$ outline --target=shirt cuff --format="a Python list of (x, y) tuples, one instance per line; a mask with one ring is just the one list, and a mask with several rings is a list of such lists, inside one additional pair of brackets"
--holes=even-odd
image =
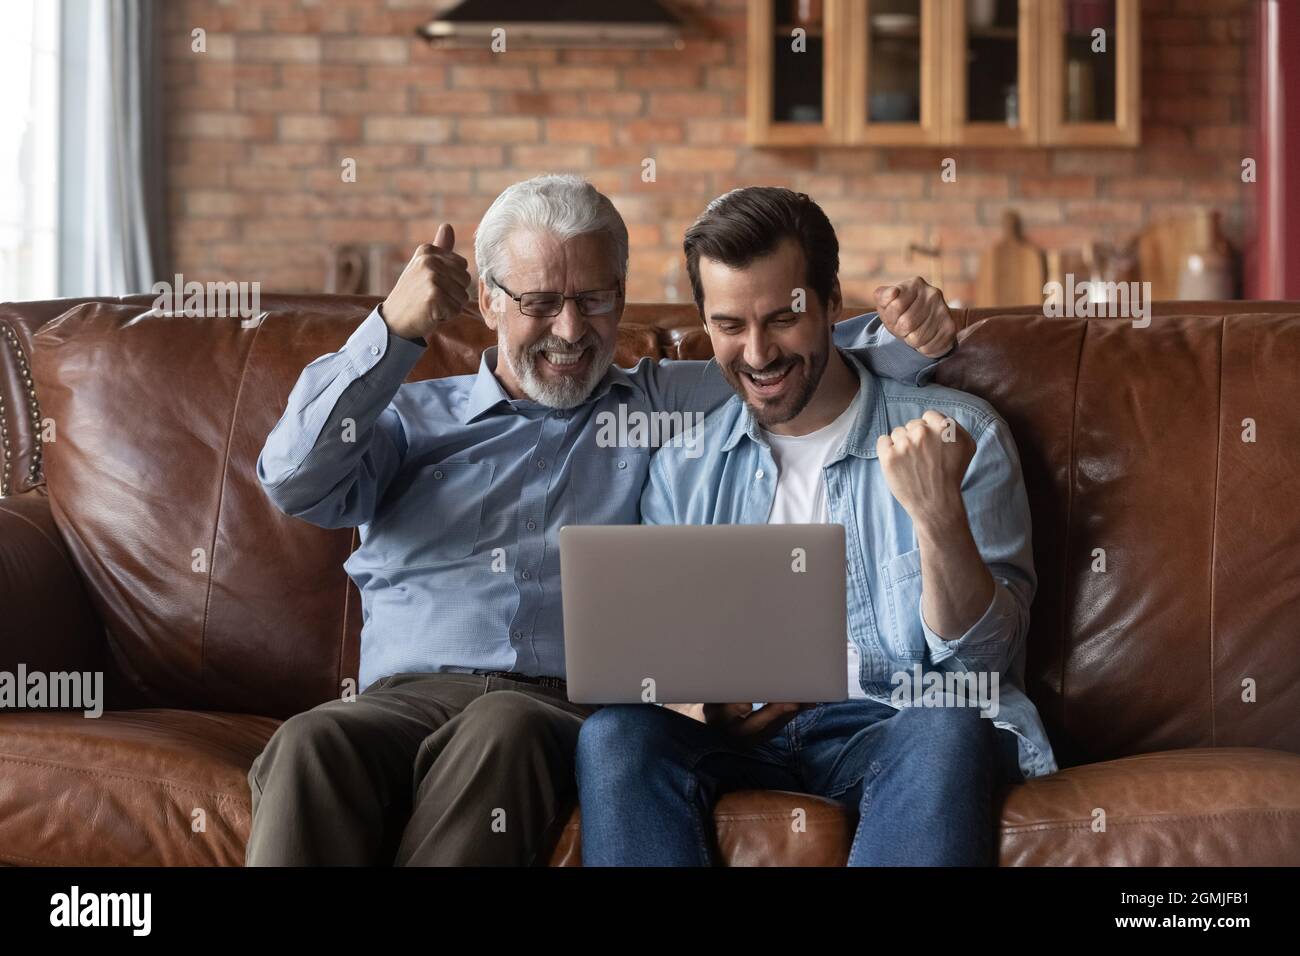
[(925, 620), (923, 610), (918, 601), (918, 610), (925, 639), (930, 649), (932, 663), (937, 664), (961, 652), (978, 652), (982, 643), (993, 642), (996, 650), (999, 642), (1005, 639), (1016, 616), (1016, 603), (1007, 586), (1007, 582), (995, 577), (995, 591), (989, 604), (982, 616), (958, 639), (946, 640), (933, 631)]
[(878, 370), (907, 384), (922, 386), (929, 383), (939, 365), (957, 351), (957, 344), (955, 340), (949, 350), (939, 357), (932, 358), (925, 356), (892, 333), (885, 325), (877, 312), (872, 312), (856, 318), (866, 318), (870, 332), (851, 342), (837, 341), (839, 347), (858, 348), (873, 344), (877, 350), (875, 361)]
[(405, 379), (425, 351), (425, 346), (393, 334), (385, 322), (377, 306), (347, 340), (342, 350), (359, 378), (379, 387), (390, 386), (394, 391)]
[(927, 363), (920, 367), (915, 374), (915, 384), (919, 386), (929, 384), (938, 366), (954, 354), (958, 346), (956, 340), (945, 353), (940, 356), (931, 358), (923, 355), (897, 338), (887, 329), (882, 329), (883, 336), (888, 336), (895, 341), (899, 342), (898, 348), (904, 348), (911, 349), (919, 359)]

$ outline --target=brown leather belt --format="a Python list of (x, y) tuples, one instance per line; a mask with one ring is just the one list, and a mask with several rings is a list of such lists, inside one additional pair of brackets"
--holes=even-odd
[(532, 684), (544, 687), (563, 690), (567, 688), (566, 682), (561, 678), (526, 675), (512, 672), (503, 672), (499, 671), (485, 672), (475, 672), (487, 677), (495, 677)]

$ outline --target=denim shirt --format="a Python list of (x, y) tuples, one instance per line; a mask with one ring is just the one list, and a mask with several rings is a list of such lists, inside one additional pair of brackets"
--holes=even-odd
[[(565, 676), (557, 531), (565, 524), (635, 524), (653, 447), (601, 442), (602, 420), (666, 413), (704, 417), (732, 395), (715, 361), (640, 361), (634, 368), (611, 367), (585, 402), (563, 410), (508, 396), (495, 376), (497, 348), (485, 350), (476, 374), (403, 383), (426, 347), (391, 334), (377, 309), (360, 324), (339, 351), (319, 357), (304, 368), (257, 461), (257, 474), (267, 496), (282, 512), (325, 528), (359, 527), (360, 544), (343, 565), (362, 597), (359, 687), (398, 672), (510, 671), (533, 676)], [(835, 327), (835, 342), (860, 353), (875, 371), (914, 382), (924, 380), (937, 364), (894, 337), (874, 313), (843, 321)]]
[[(1032, 563), (1030, 515), (1017, 452), (1008, 426), (986, 402), (974, 396), (938, 385), (919, 386), (878, 378), (848, 353), (844, 353), (860, 380), (853, 428), (823, 472), (831, 520), (846, 527), (848, 638), (860, 651), (859, 685), (871, 699), (897, 707), (898, 676), (944, 672), (984, 672), (990, 687), (993, 673), (999, 675), (994, 724), (1017, 734), (1021, 769), (1026, 778), (1053, 773), (1058, 767), (1037, 709), (1024, 692), (1025, 642), (1036, 578)], [(995, 594), (983, 615), (960, 637), (947, 641), (931, 630), (922, 616), (920, 552), (911, 519), (890, 491), (877, 457), (876, 440), (929, 409), (948, 415), (969, 432), (977, 447), (960, 489), (975, 542), (995, 582)], [(692, 459), (673, 447), (656, 454), (641, 505), (642, 521), (651, 524), (766, 524), (776, 490), (777, 468), (759, 427), (739, 396), (706, 418), (702, 453)]]

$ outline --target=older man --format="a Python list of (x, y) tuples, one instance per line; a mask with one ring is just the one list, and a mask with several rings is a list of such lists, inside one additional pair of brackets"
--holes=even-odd
[[(577, 736), (587, 709), (566, 700), (557, 535), (565, 523), (635, 523), (652, 450), (596, 441), (601, 413), (709, 412), (731, 394), (715, 362), (643, 361), (629, 370), (611, 365), (626, 286), (627, 230), (611, 201), (577, 177), (544, 176), (508, 187), (489, 208), (476, 232), (479, 307), (499, 343), (484, 353), (477, 374), (403, 384), (438, 322), (457, 316), (469, 297), (470, 277), (448, 225), (416, 252), (386, 301), (363, 321), (341, 350), (307, 365), (258, 461), (258, 475), (272, 501), (284, 512), (324, 527), (360, 527), (361, 545), (344, 565), (363, 596), (360, 695), (297, 714), (279, 729), (248, 773), (254, 801), (248, 864), (497, 864), (542, 862), (570, 804)], [(844, 322), (836, 337), (879, 374), (915, 383), (953, 346), (953, 323), (941, 299), (914, 280), (889, 289), (881, 314)]]

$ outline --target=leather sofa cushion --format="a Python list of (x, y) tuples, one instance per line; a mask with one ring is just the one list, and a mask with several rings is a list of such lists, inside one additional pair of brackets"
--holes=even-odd
[[(1191, 746), (1260, 746), (1300, 752), (1300, 657), (1292, 652), (1300, 590), (1300, 509), (1287, 506), (1285, 493), (1300, 468), (1300, 422), (1293, 410), (1295, 371), (1300, 365), (1300, 314), (1219, 304), (1217, 314), (1178, 315), (1165, 303), (1145, 330), (1119, 320), (1048, 319), (1024, 310), (993, 313), (965, 329), (962, 348), (938, 370), (939, 382), (985, 397), (1007, 419), (1016, 438), (1032, 510), (1038, 588), (1027, 642), (1026, 689), (1039, 708), (1062, 766)], [(342, 297), (267, 297), (268, 317), (252, 330), (237, 321), (146, 315), (142, 304), (85, 303), (46, 324), (35, 337), (34, 368), (45, 414), (58, 422), (59, 439), (46, 450), (47, 481), (56, 521), (107, 631), (110, 654), (140, 698), (116, 706), (180, 706), (284, 717), (336, 696), (356, 668), (360, 616), (357, 596), (341, 567), (357, 541), (355, 531), (324, 531), (277, 513), (254, 478), (256, 456), (304, 365), (341, 345), (374, 301)], [(619, 362), (630, 363), (642, 354), (705, 356), (707, 344), (691, 306), (631, 306), (620, 331)], [(495, 335), (476, 317), (463, 316), (440, 328), (411, 378), (472, 372)], [(1257, 442), (1241, 442), (1242, 421), (1258, 424)], [(207, 571), (191, 569), (195, 548), (206, 549)], [(1098, 548), (1107, 554), (1107, 571), (1093, 570)], [(1242, 695), (1247, 679), (1258, 686), (1254, 701)]]
[[(274, 719), (247, 715), (178, 710), (146, 709), (111, 712), (90, 720), (78, 712), (9, 713), (0, 718), (0, 862), (17, 865), (100, 866), (115, 865), (242, 865), (252, 815), (247, 772), (278, 724)], [(194, 810), (203, 810), (205, 832), (193, 832)]]
[[(1005, 789), (1000, 818), (998, 866), (1130, 865), (1141, 866), (1295, 866), (1300, 839), (1300, 755), (1255, 748), (1201, 748), (1153, 753), (1071, 768)], [(850, 815), (837, 803), (808, 795), (775, 791), (738, 791), (720, 797), (715, 814), (719, 850), (725, 865), (843, 866), (853, 834)], [(581, 858), (580, 811), (575, 809), (551, 857), (552, 866), (577, 866)], [(806, 832), (797, 833), (792, 825), (796, 808), (806, 810)], [(1105, 831), (1094, 829), (1098, 809), (1105, 810)]]
[[(0, 862), (19, 865), (241, 865), (252, 816), (247, 771), (278, 725), (274, 719), (220, 713), (151, 709), (109, 713), (92, 720), (75, 713), (10, 713), (0, 720)], [(1207, 748), (1153, 753), (1067, 769), (1008, 789), (1001, 809), (1000, 865), (1293, 865), (1300, 840), (1300, 755), (1252, 748)], [(852, 833), (850, 816), (834, 802), (807, 795), (774, 791), (740, 791), (723, 796), (714, 813), (720, 851), (727, 865), (843, 865)], [(580, 863), (580, 815), (575, 808), (552, 856), (554, 866)], [(1093, 830), (1095, 808), (1106, 810), (1106, 831)], [(206, 832), (193, 832), (194, 810), (204, 810)], [(805, 831), (794, 828), (794, 809), (805, 810)]]
[[(341, 567), (358, 541), (354, 529), (324, 530), (280, 514), (266, 497), (254, 474), (258, 455), (302, 369), (314, 358), (340, 348), (372, 303), (330, 300), (318, 311), (270, 311), (258, 326), (245, 328), (239, 320), (151, 314), (143, 304), (83, 303), (41, 327), (35, 365), (45, 414), (57, 423), (59, 440), (49, 445), (46, 479), (56, 521), (107, 632), (113, 674), (111, 707), (178, 707), (256, 713), (282, 718), (338, 696), (357, 669), (360, 620), (359, 596)], [(439, 327), (407, 381), (476, 372), (482, 351), (497, 339), (478, 317), (462, 316)], [(626, 321), (619, 329), (615, 359), (624, 366), (663, 355), (658, 329)]]

